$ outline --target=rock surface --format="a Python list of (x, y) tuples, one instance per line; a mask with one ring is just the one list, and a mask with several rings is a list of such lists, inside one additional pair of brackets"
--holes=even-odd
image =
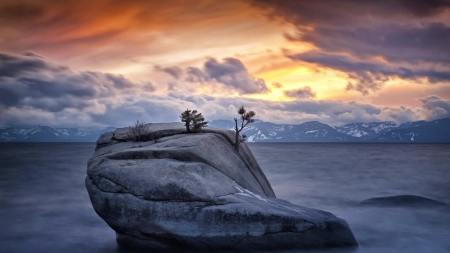
[(150, 129), (158, 139), (157, 142), (127, 142), (127, 128), (122, 128), (102, 135), (97, 142), (97, 150), (88, 162), (86, 185), (91, 201), (95, 210), (117, 234), (117, 242), (121, 245), (133, 247), (153, 249), (245, 249), (315, 248), (357, 246), (356, 241), (346, 222), (327, 212), (298, 206), (276, 198), (270, 184), (247, 146), (243, 143), (238, 154), (231, 145), (234, 133), (230, 131), (208, 128), (202, 129), (200, 133), (186, 134), (182, 123), (171, 123), (167, 124), (149, 124)]
[(433, 199), (421, 196), (413, 195), (394, 195), (396, 196), (391, 196), (371, 198), (363, 201), (359, 203), (359, 205), (368, 206), (393, 207), (449, 207), (449, 205), (443, 202)]

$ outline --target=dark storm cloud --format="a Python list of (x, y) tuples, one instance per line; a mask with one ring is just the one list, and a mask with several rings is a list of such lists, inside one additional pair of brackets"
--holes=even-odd
[(156, 65), (154, 68), (155, 70), (160, 71), (161, 71), (170, 75), (176, 79), (179, 79), (183, 73), (183, 70), (180, 68), (175, 66), (171, 67), (166, 67), (164, 68), (160, 66)]
[[(385, 82), (394, 77), (412, 79), (425, 77), (431, 82), (447, 81), (450, 77), (450, 46), (450, 28), (447, 20), (438, 15), (450, 10), (450, 1), (446, 0), (426, 1), (404, 0), (394, 0), (389, 2), (352, 0), (335, 1), (331, 0), (299, 1), (251, 0), (254, 5), (265, 9), (271, 17), (279, 17), (297, 26), (297, 34), (285, 34), (288, 40), (308, 42), (314, 45), (318, 51), (304, 54), (292, 54), (288, 56), (292, 59), (306, 61), (348, 73), (351, 80), (347, 89), (356, 90), (364, 94), (381, 89)], [(352, 60), (343, 56), (343, 54), (350, 56)]]
[[(80, 72), (73, 72), (68, 68), (52, 62), (42, 57), (28, 52), (25, 56), (12, 55), (6, 54), (0, 54), (0, 105), (7, 107), (31, 107), (53, 112), (60, 111), (69, 108), (82, 109), (93, 105), (97, 99), (104, 99), (128, 93), (138, 86), (122, 76), (104, 73), (86, 71)], [(154, 90), (153, 85), (149, 83), (144, 85), (145, 89), (152, 91)]]
[(296, 39), (304, 41), (310, 42), (328, 52), (348, 52), (361, 57), (382, 55), (388, 61), (402, 62), (404, 61), (413, 63), (424, 62), (450, 63), (450, 28), (441, 23), (431, 23), (418, 26), (389, 24), (372, 27), (361, 27), (352, 29), (328, 27), (319, 27), (312, 33), (307, 33)]
[(329, 53), (325, 53), (318, 51), (312, 51), (304, 53), (288, 55), (288, 57), (294, 60), (318, 64), (318, 65), (342, 71), (348, 73), (349, 80), (353, 80), (347, 85), (347, 90), (357, 90), (363, 94), (367, 94), (371, 91), (376, 91), (380, 90), (389, 77), (396, 76), (404, 79), (427, 78), (431, 83), (443, 81), (450, 81), (450, 71), (437, 71), (433, 69), (417, 68), (408, 68), (384, 62), (372, 62), (359, 59), (351, 58), (348, 56)]
[(55, 98), (42, 97), (30, 99), (27, 101), (20, 104), (25, 106), (30, 107), (37, 109), (43, 110), (47, 112), (55, 113), (57, 112), (61, 112), (68, 108), (72, 108), (81, 109), (88, 108), (94, 105), (92, 101), (87, 99), (80, 99), (75, 97), (69, 96), (63, 96)]
[(407, 0), (400, 0), (399, 3), (404, 7), (407, 12), (415, 16), (421, 17), (426, 16), (428, 16), (444, 11), (445, 9), (450, 7), (450, 1), (446, 0), (429, 0), (425, 1)]
[(332, 0), (321, 0), (309, 1), (287, 0), (282, 1), (274, 0), (249, 0), (253, 5), (267, 10), (269, 15), (274, 16), (281, 17), (294, 24), (299, 25), (323, 25), (340, 27), (342, 24), (356, 26), (362, 25), (354, 22), (364, 20), (368, 21), (376, 19), (383, 19), (402, 18), (409, 19), (414, 17), (419, 18), (429, 17), (441, 13), (450, 7), (450, 1), (446, 0), (431, 0), (427, 1), (407, 0), (392, 0), (388, 2), (368, 0), (342, 0), (338, 1)]
[(1, 87), (0, 88), (0, 104), (8, 107), (13, 106), (18, 104), (20, 100), (20, 97), (15, 93), (9, 89), (8, 89)]
[(0, 77), (15, 77), (19, 76), (24, 73), (28, 72), (32, 73), (33, 72), (42, 71), (61, 72), (67, 70), (68, 68), (64, 66), (59, 65), (46, 61), (34, 54), (28, 52), (23, 56), (4, 54), (0, 54)]
[(259, 78), (256, 78), (249, 74), (248, 71), (244, 65), (239, 59), (233, 58), (227, 58), (223, 59), (223, 62), (218, 62), (216, 59), (212, 58), (205, 62), (203, 69), (191, 67), (186, 70), (187, 75), (186, 81), (191, 82), (209, 83), (214, 82), (220, 83), (224, 85), (228, 88), (236, 91), (241, 94), (265, 93), (269, 91), (264, 80)]
[(293, 98), (299, 99), (312, 98), (316, 97), (316, 92), (313, 91), (310, 86), (305, 86), (305, 87), (297, 89), (291, 90), (285, 90), (284, 93), (287, 96)]

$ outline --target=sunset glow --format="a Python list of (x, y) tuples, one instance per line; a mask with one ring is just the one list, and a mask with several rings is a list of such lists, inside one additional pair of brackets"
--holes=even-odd
[[(399, 123), (409, 120), (436, 119), (450, 116), (450, 7), (447, 1), (434, 5), (409, 1), (395, 1), (390, 5), (360, 1), (285, 1), (257, 0), (220, 2), (211, 0), (167, 1), (49, 1), (7, 0), (0, 3), (0, 113), (0, 125), (38, 124), (90, 126), (125, 125), (138, 118), (145, 118), (148, 122), (177, 121), (179, 112), (187, 108), (198, 108), (209, 119), (232, 118), (235, 113), (232, 109), (243, 104), (256, 110), (259, 119), (281, 123), (300, 123), (310, 120), (317, 120), (334, 125), (355, 121), (376, 121), (389, 120)], [(367, 105), (377, 109), (377, 114), (364, 109)], [(352, 115), (332, 112), (341, 108)], [(435, 97), (433, 104), (427, 98)], [(135, 108), (146, 105), (141, 111)]]

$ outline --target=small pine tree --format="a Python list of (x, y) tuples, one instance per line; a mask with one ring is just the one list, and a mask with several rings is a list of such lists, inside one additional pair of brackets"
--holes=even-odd
[(194, 132), (198, 132), (202, 127), (206, 127), (208, 122), (204, 121), (205, 119), (202, 115), (201, 113), (197, 113), (197, 109), (192, 111), (188, 109), (181, 113), (180, 118), (182, 122), (185, 122), (186, 131), (189, 133)]
[(255, 122), (254, 121), (253, 117), (257, 114), (253, 111), (251, 111), (247, 112), (244, 107), (245, 106), (241, 106), (238, 110), (238, 114), (240, 114), (241, 123), (239, 128), (238, 123), (238, 118), (234, 118), (235, 124), (235, 142), (234, 146), (237, 152), (239, 148), (240, 143), (246, 141), (246, 137), (245, 133), (239, 141), (239, 135), (242, 130), (250, 123), (251, 123)]

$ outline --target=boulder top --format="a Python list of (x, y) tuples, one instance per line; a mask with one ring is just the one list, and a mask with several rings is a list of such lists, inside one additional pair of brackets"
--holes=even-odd
[(204, 127), (198, 132), (187, 133), (186, 129), (183, 123), (147, 123), (148, 133), (156, 137), (157, 141), (135, 142), (129, 140), (128, 133), (131, 127), (118, 128), (112, 132), (106, 132), (99, 137), (97, 144), (96, 151), (88, 163), (91, 164), (96, 160), (103, 159), (135, 159), (141, 156), (147, 159), (172, 159), (187, 162), (198, 162), (206, 164), (216, 169), (230, 178), (243, 187), (263, 196), (270, 197), (275, 197), (275, 193), (261, 168), (257, 162), (251, 151), (245, 143), (241, 143), (238, 153), (233, 147), (235, 135), (235, 131)]

